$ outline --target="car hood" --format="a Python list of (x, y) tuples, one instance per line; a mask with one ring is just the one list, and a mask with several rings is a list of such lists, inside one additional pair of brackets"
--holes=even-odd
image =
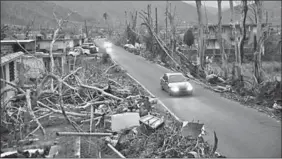
[(188, 82), (178, 82), (176, 83), (169, 83), (169, 86), (172, 87), (185, 88), (189, 86), (190, 85), (192, 85)]

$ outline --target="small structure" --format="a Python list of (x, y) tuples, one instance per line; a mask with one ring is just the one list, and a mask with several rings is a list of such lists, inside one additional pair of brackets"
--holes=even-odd
[[(29, 78), (36, 78), (43, 74), (43, 73), (50, 72), (51, 61), (49, 53), (37, 52), (32, 56), (28, 55), (25, 55), (23, 58), (23, 62), (25, 66), (29, 67), (28, 71), (26, 72), (26, 76)], [(56, 70), (60, 72), (59, 73), (63, 74), (67, 72), (68, 70), (68, 66), (66, 63), (66, 55), (67, 54), (63, 53), (54, 52), (53, 54), (55, 65)]]
[[(66, 52), (66, 48), (69, 47), (74, 47), (74, 40), (72, 39), (60, 39), (56, 40), (53, 46), (53, 51), (58, 51), (56, 52), (60, 51), (64, 53)], [(52, 41), (52, 39), (45, 39), (41, 40), (38, 40), (37, 43), (39, 50), (45, 50), (49, 51), (50, 49), (50, 45)]]
[(24, 50), (27, 50), (29, 52), (34, 52), (35, 50), (35, 40), (1, 40), (1, 53), (2, 57), (3, 55), (17, 52), (21, 52), (20, 51), (25, 53), (26, 51)]
[[(1, 57), (1, 68), (0, 72), (1, 76), (1, 79), (3, 79), (14, 84), (16, 84), (16, 82), (18, 79), (18, 65), (17, 60), (23, 56), (25, 54), (22, 52), (15, 52), (17, 53), (13, 53), (7, 54)], [(14, 92), (12, 91), (8, 91), (1, 96), (1, 102), (5, 101), (6, 99), (11, 97), (14, 96)], [(10, 88), (11, 88), (11, 86), (1, 81), (1, 94), (6, 90)]]

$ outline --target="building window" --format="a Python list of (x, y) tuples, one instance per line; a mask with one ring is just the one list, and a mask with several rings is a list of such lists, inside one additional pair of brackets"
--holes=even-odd
[(43, 58), (44, 65), (47, 72), (50, 72), (50, 59), (48, 58)]
[[(1, 79), (6, 80), (6, 67), (4, 66), (2, 66), (0, 71), (1, 75)], [(5, 87), (6, 85), (6, 83), (1, 81), (1, 89)]]
[(14, 68), (15, 64), (14, 66), (14, 61), (13, 61), (9, 63), (9, 68), (10, 78), (10, 82), (14, 81), (15, 79), (15, 66)]

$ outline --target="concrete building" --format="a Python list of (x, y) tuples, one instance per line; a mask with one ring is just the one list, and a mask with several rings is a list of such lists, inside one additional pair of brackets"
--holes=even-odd
[[(74, 47), (74, 40), (72, 39), (60, 39), (56, 40), (53, 46), (53, 51), (59, 51), (64, 53), (66, 52), (66, 48), (69, 47)], [(38, 49), (41, 50), (50, 50), (50, 45), (52, 41), (51, 39), (45, 39), (37, 41)]]
[[(7, 54), (1, 57), (1, 68), (0, 72), (1, 76), (1, 79), (3, 79), (14, 84), (16, 84), (19, 79), (18, 78), (18, 64), (17, 60), (21, 58), (24, 53), (22, 52), (15, 52), (17, 53), (13, 53)], [(8, 91), (2, 95), (1, 98), (1, 102), (6, 101), (8, 97), (9, 98), (13, 97), (16, 94), (12, 91)], [(10, 88), (12, 87), (4, 82), (1, 82), (1, 94), (6, 90)]]
[(24, 50), (27, 50), (29, 52), (35, 52), (35, 40), (1, 40), (1, 54), (2, 56), (6, 54), (18, 52), (20, 51), (25, 53), (26, 51)]
[[(27, 55), (23, 56), (22, 59), (24, 66), (30, 68), (25, 73), (27, 78), (36, 78), (41, 76), (45, 73), (50, 72), (50, 68), (51, 64), (50, 56), (48, 53), (36, 52), (33, 56)], [(56, 72), (57, 71), (59, 71), (59, 73), (64, 74), (67, 72), (68, 72), (68, 67), (66, 63), (66, 54), (62, 53), (54, 52), (53, 54), (55, 65)]]

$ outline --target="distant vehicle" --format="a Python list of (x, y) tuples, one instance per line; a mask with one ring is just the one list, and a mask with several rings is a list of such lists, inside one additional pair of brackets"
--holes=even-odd
[(131, 44), (126, 44), (122, 47), (127, 50), (128, 49), (135, 49), (135, 46)]
[(84, 43), (82, 46), (83, 49), (87, 49), (91, 52), (89, 53), (98, 53), (99, 52), (99, 48), (93, 43)]
[(104, 47), (107, 48), (111, 48), (112, 47), (112, 43), (108, 42), (104, 42)]
[(160, 83), (162, 90), (163, 90), (169, 93), (170, 96), (177, 95), (184, 95), (182, 94), (192, 95), (193, 91), (193, 88), (191, 84), (182, 73), (165, 73), (160, 79)]
[(81, 53), (79, 49), (75, 49), (71, 51), (69, 51), (68, 55), (73, 56), (77, 56), (81, 54)]
[(85, 55), (85, 54), (88, 55), (90, 54), (90, 50), (82, 47), (76, 47), (75, 49), (79, 50), (80, 54)]

